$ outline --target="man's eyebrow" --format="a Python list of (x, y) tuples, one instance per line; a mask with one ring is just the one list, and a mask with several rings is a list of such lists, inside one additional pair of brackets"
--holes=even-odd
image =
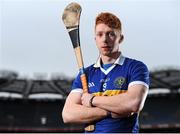
[(96, 31), (96, 33), (103, 33), (103, 31)]
[(111, 32), (116, 32), (113, 30), (110, 30), (106, 31), (95, 31), (98, 32), (102, 32), (106, 33)]

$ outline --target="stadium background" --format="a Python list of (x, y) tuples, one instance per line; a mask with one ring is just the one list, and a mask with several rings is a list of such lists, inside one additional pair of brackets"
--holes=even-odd
[[(64, 103), (67, 96), (70, 91), (71, 84), (73, 79), (69, 79), (58, 75), (52, 76), (50, 80), (47, 80), (44, 74), (36, 74), (34, 79), (28, 79), (18, 78), (18, 73), (14, 71), (2, 70), (0, 72), (0, 132), (83, 132), (83, 125), (65, 124), (64, 125), (61, 114)], [(140, 114), (140, 132), (180, 132), (180, 70), (176, 69), (168, 69), (164, 70), (158, 70), (150, 73), (151, 82), (149, 91), (145, 106), (143, 110)]]

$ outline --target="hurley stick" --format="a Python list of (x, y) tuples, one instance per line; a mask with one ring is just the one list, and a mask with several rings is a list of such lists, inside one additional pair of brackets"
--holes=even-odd
[[(79, 70), (81, 74), (81, 80), (83, 88), (83, 93), (88, 92), (88, 87), (86, 75), (84, 69), (83, 57), (82, 54), (80, 45), (79, 32), (79, 25), (81, 12), (82, 10), (80, 5), (76, 3), (73, 2), (68, 5), (67, 6), (64, 10), (63, 14), (62, 19), (71, 39), (72, 43), (75, 53)], [(93, 131), (94, 129), (94, 125), (90, 125), (84, 129), (87, 131)]]

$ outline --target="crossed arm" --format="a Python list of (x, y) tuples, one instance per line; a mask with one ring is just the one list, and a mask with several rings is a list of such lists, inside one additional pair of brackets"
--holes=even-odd
[(83, 106), (81, 103), (81, 98), (82, 94), (80, 93), (75, 92), (71, 92), (67, 98), (64, 106), (62, 114), (63, 118), (63, 121), (66, 123), (89, 123), (99, 119), (103, 118), (107, 116), (107, 111), (103, 109), (96, 107), (92, 107), (94, 108)]
[(97, 107), (91, 107), (89, 103), (90, 100), (93, 95), (88, 93), (80, 94), (82, 93), (75, 93), (71, 92), (67, 98), (64, 106), (62, 114), (64, 122), (67, 123), (90, 123), (97, 120), (101, 119), (107, 116), (110, 111), (113, 118), (125, 117), (129, 116), (133, 113), (136, 113), (140, 111), (143, 107), (148, 91), (148, 90), (144, 85), (136, 84), (138, 85), (133, 85), (128, 88), (128, 91), (122, 94), (117, 95), (113, 96), (100, 96), (94, 97), (92, 104)]

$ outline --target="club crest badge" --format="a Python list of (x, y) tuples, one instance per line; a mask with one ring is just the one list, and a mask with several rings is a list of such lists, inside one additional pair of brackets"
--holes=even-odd
[(114, 87), (117, 88), (121, 88), (122, 86), (126, 81), (127, 80), (123, 77), (117, 77), (114, 81)]

